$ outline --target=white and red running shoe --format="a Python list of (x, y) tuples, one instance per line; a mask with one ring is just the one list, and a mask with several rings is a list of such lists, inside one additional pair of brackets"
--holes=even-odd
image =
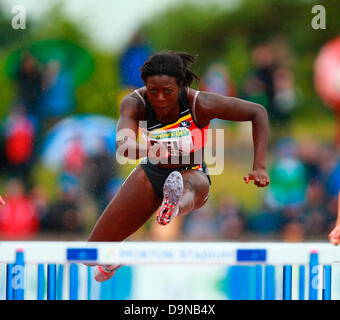
[(156, 217), (156, 221), (161, 225), (166, 225), (170, 222), (173, 217), (177, 216), (179, 209), (179, 201), (183, 193), (183, 182), (182, 175), (177, 171), (173, 171), (167, 178), (164, 184), (163, 189), (163, 201), (161, 206), (158, 212)]
[(102, 282), (110, 279), (115, 274), (116, 270), (122, 266), (122, 265), (103, 266), (98, 265), (95, 271), (95, 275), (94, 277), (97, 282)]

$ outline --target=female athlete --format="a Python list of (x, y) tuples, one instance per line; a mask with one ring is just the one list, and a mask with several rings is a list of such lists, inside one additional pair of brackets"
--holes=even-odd
[[(118, 155), (134, 160), (143, 158), (126, 180), (119, 191), (111, 201), (98, 220), (90, 236), (88, 241), (122, 241), (139, 229), (157, 211), (156, 219), (159, 224), (166, 225), (177, 215), (184, 215), (203, 206), (209, 197), (210, 179), (204, 160), (203, 153), (209, 122), (214, 118), (232, 121), (251, 121), (254, 149), (253, 169), (245, 178), (246, 184), (252, 179), (257, 187), (266, 187), (269, 183), (265, 161), (266, 157), (268, 134), (268, 119), (266, 111), (261, 105), (235, 98), (195, 90), (189, 87), (197, 77), (189, 68), (197, 60), (194, 56), (184, 53), (162, 52), (151, 55), (141, 68), (141, 75), (145, 86), (125, 96), (120, 105), (120, 117), (118, 122), (116, 142)], [(120, 265), (111, 265), (107, 266), (97, 266), (95, 279), (100, 282), (111, 278)], [(137, 139), (138, 133), (145, 138), (146, 144)]]

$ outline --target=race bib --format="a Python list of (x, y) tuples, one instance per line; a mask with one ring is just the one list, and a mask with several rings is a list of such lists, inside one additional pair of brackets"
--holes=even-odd
[(175, 128), (166, 130), (152, 131), (147, 131), (144, 129), (142, 129), (142, 139), (147, 143), (152, 145), (156, 143), (164, 143), (167, 147), (171, 155), (178, 156), (182, 156), (189, 155), (193, 148), (192, 137), (190, 130), (186, 128), (181, 127), (179, 128)]

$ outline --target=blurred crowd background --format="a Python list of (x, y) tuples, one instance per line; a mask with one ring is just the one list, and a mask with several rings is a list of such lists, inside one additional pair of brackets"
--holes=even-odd
[[(269, 188), (261, 189), (244, 183), (243, 178), (251, 170), (253, 153), (250, 123), (233, 123), (225, 121), (212, 121), (211, 128), (224, 129), (224, 145), (225, 163), (222, 175), (212, 176), (211, 198), (204, 207), (182, 218), (176, 218), (168, 227), (160, 227), (153, 218), (131, 238), (137, 240), (244, 241), (268, 240), (291, 241), (326, 241), (337, 216), (337, 196), (340, 186), (340, 166), (337, 113), (339, 106), (327, 104), (317, 92), (315, 82), (315, 63), (322, 46), (339, 35), (340, 23), (337, 14), (340, 10), (340, 4), (334, 1), (325, 3), (327, 28), (316, 30), (311, 27), (313, 1), (242, 0), (230, 8), (223, 8), (213, 1), (203, 7), (188, 1), (177, 2), (147, 19), (139, 26), (121, 50), (102, 49), (89, 35), (86, 23), (75, 22), (64, 14), (64, 1), (53, 2), (44, 17), (31, 22), (27, 16), (27, 29), (15, 31), (11, 26), (12, 15), (5, 4), (0, 4), (0, 193), (8, 205), (0, 207), (0, 238), (4, 240), (22, 239), (77, 240), (86, 239), (102, 211), (117, 191), (134, 166), (120, 165), (116, 162), (114, 141), (116, 122), (119, 116), (119, 104), (123, 96), (135, 88), (143, 86), (138, 69), (152, 52), (163, 50), (185, 51), (199, 56), (198, 63), (192, 68), (200, 77), (200, 81), (193, 84), (194, 88), (237, 97), (262, 104), (268, 111), (271, 129), (267, 166), (271, 181)], [(120, 19), (112, 12), (111, 19)]]

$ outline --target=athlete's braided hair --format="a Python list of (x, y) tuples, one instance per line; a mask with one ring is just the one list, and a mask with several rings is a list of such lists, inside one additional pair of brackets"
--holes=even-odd
[(184, 52), (179, 52), (167, 51), (165, 52), (158, 52), (151, 55), (143, 65), (140, 70), (142, 78), (145, 84), (148, 76), (163, 75), (167, 75), (176, 78), (177, 84), (180, 86), (190, 86), (194, 79), (198, 80), (198, 76), (188, 68), (197, 61), (197, 57)]

